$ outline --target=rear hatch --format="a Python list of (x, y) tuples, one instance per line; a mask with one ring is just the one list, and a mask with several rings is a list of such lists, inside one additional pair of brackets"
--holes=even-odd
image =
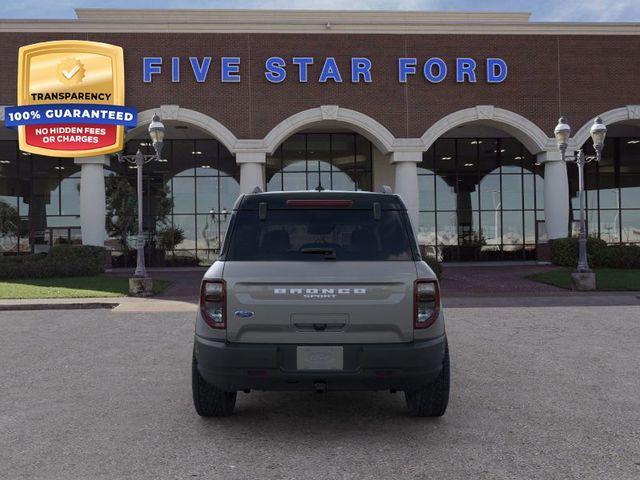
[(260, 343), (332, 344), (337, 343), (388, 343), (409, 342), (413, 340), (413, 289), (417, 274), (415, 264), (417, 252), (406, 210), (398, 196), (381, 194), (298, 192), (249, 195), (238, 206), (232, 217), (220, 260), (224, 262), (223, 277), (226, 283), (227, 321), (227, 338), (229, 342)]
[(326, 261), (324, 262), (229, 262), (225, 264), (224, 273), (227, 289), (227, 339), (231, 342), (256, 343), (388, 343), (409, 342), (413, 340), (413, 282), (417, 277), (414, 262), (350, 262)]

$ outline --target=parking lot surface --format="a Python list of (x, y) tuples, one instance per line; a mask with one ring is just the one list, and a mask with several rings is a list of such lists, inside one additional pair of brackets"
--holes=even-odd
[(190, 372), (193, 312), (158, 313), (126, 313), (107, 310), (0, 312), (0, 479), (162, 479), (207, 478), (234, 479), (336, 479), (557, 478), (640, 479), (640, 306), (599, 307), (451, 308), (446, 311), (452, 362), (452, 395), (446, 416), (440, 419), (408, 418), (401, 393), (240, 393), (235, 417), (205, 420), (197, 417), (191, 405)]

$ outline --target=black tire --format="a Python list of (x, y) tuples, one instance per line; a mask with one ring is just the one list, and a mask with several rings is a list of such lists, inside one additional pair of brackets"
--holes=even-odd
[(192, 362), (192, 389), (194, 406), (198, 415), (202, 417), (224, 417), (232, 415), (236, 402), (237, 392), (228, 392), (221, 390), (210, 384), (201, 376), (198, 370), (196, 358), (194, 351)]
[(423, 417), (438, 417), (443, 415), (446, 411), (448, 403), (450, 387), (450, 364), (448, 344), (445, 344), (445, 353), (441, 372), (435, 380), (416, 391), (405, 392), (405, 398), (409, 412), (412, 416)]

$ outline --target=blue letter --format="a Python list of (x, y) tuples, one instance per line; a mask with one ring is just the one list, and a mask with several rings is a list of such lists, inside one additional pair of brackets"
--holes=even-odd
[(399, 66), (398, 77), (400, 83), (407, 83), (407, 75), (411, 74), (412, 75), (416, 73), (416, 68), (417, 58), (399, 58), (398, 62)]
[(328, 79), (332, 79), (337, 83), (342, 83), (342, 79), (336, 62), (334, 57), (327, 57), (321, 72), (319, 80), (320, 83), (325, 83)]
[(351, 81), (354, 83), (358, 83), (360, 80), (360, 76), (364, 77), (364, 82), (368, 83), (372, 82), (371, 72), (371, 68), (372, 64), (370, 59), (362, 57), (355, 57), (351, 59)]
[(476, 82), (476, 73), (475, 75), (476, 62), (471, 58), (456, 58), (456, 82), (461, 83), (465, 83), (465, 76), (469, 77), (468, 78), (469, 82), (474, 83)]
[(508, 70), (507, 64), (504, 59), (498, 58), (487, 58), (487, 83), (501, 83), (506, 79)]
[(266, 70), (265, 76), (268, 81), (272, 83), (280, 83), (286, 79), (285, 61), (280, 57), (271, 57), (266, 60), (265, 65)]
[(221, 57), (221, 81), (225, 83), (236, 83), (240, 82), (239, 68), (240, 62), (240, 57)]
[(162, 57), (143, 57), (143, 83), (152, 83), (152, 75), (161, 73)]
[(202, 83), (205, 82), (210, 67), (211, 61), (211, 57), (204, 57), (203, 60), (202, 65), (199, 64), (197, 57), (191, 57), (189, 58), (195, 78), (198, 83)]
[(304, 83), (308, 82), (308, 74), (307, 76), (308, 69), (308, 65), (313, 64), (313, 57), (295, 57), (292, 59), (292, 63), (299, 66), (299, 82)]
[[(442, 59), (437, 57), (433, 57), (426, 62), (424, 66), (424, 75), (429, 82), (434, 83), (438, 83), (442, 81), (446, 77), (447, 73), (447, 67), (445, 63)], [(436, 76), (433, 72), (434, 65), (438, 67), (438, 73)]]
[(172, 83), (176, 83), (180, 82), (180, 61), (179, 57), (172, 57)]

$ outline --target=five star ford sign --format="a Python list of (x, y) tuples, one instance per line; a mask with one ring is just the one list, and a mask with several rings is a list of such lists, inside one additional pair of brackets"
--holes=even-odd
[(22, 151), (44, 155), (63, 157), (85, 157), (122, 151), (125, 127), (135, 127), (137, 123), (137, 114), (134, 108), (124, 106), (124, 65), (122, 48), (104, 43), (71, 40), (38, 43), (20, 48), (18, 70), (18, 106), (5, 108), (6, 126), (19, 128), (19, 146)]

